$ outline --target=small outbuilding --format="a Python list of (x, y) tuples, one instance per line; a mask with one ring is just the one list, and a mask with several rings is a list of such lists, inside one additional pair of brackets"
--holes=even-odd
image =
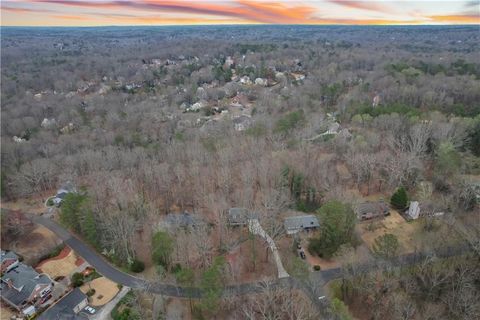
[(413, 220), (418, 219), (420, 212), (420, 206), (418, 201), (411, 201), (410, 204), (408, 211), (406, 213), (408, 218)]

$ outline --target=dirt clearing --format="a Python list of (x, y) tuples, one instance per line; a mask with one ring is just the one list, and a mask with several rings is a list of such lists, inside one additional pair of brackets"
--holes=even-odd
[(359, 231), (362, 239), (369, 248), (371, 249), (376, 238), (386, 233), (394, 234), (398, 239), (400, 245), (399, 252), (401, 254), (410, 253), (415, 251), (415, 240), (416, 234), (419, 230), (420, 226), (416, 221), (408, 222), (395, 210), (390, 210), (391, 214), (383, 219), (377, 220), (372, 220), (367, 222), (363, 222), (357, 225)]
[(114, 282), (104, 277), (100, 277), (93, 280), (81, 286), (80, 289), (83, 293), (87, 293), (91, 289), (95, 289), (95, 294), (89, 298), (89, 303), (93, 306), (102, 306), (112, 300), (119, 291), (118, 285)]
[(46, 273), (53, 279), (62, 276), (67, 277), (75, 270), (77, 266), (76, 262), (77, 258), (76, 254), (70, 248), (66, 246), (60, 253), (58, 256), (41, 262), (37, 267), (38, 270), (42, 270), (40, 271)]

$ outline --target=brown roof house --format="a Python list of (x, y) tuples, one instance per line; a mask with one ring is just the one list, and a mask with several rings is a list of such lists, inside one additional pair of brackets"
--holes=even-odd
[(359, 220), (367, 220), (375, 218), (380, 217), (388, 216), (390, 214), (389, 207), (385, 202), (381, 201), (377, 202), (368, 202), (360, 204), (355, 207), (355, 212)]

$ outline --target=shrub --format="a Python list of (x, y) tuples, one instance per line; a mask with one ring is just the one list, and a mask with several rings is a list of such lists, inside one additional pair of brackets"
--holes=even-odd
[(93, 296), (95, 293), (96, 292), (95, 289), (91, 289), (87, 291), (86, 295), (89, 297)]
[(130, 266), (130, 271), (137, 273), (144, 271), (145, 267), (145, 265), (142, 261), (135, 259), (134, 259)]
[(407, 206), (408, 201), (408, 197), (406, 191), (404, 187), (401, 187), (392, 195), (391, 200), (391, 205), (395, 208), (401, 210), (405, 209)]
[(182, 269), (181, 265), (178, 263), (177, 263), (171, 268), (171, 272), (175, 274), (181, 271)]
[(78, 287), (82, 285), (83, 285), (84, 281), (84, 277), (82, 273), (79, 273), (77, 272), (73, 274), (71, 278), (71, 282), (73, 287)]
[(321, 269), (320, 265), (314, 265), (313, 269), (316, 271), (320, 271)]

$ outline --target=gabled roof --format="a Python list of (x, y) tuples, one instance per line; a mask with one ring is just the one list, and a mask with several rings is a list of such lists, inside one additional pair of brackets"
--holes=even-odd
[(257, 218), (257, 214), (252, 212), (249, 212), (249, 210), (245, 208), (241, 208), (235, 207), (234, 208), (230, 208), (228, 211), (228, 222), (231, 224), (246, 224), (248, 219), (253, 219)]
[(356, 214), (359, 215), (370, 213), (375, 214), (383, 214), (388, 213), (389, 209), (388, 205), (384, 202), (380, 201), (381, 202), (368, 202), (357, 205), (355, 209)]
[(69, 293), (63, 298), (37, 318), (39, 320), (70, 320), (85, 319), (87, 318), (76, 315), (73, 310), (73, 309), (88, 297), (85, 294), (81, 292), (79, 288), (75, 288), (74, 290)]
[(286, 230), (295, 230), (299, 229), (319, 227), (319, 222), (316, 216), (314, 215), (300, 215), (302, 216), (297, 216), (289, 217), (285, 218), (284, 225)]
[(168, 224), (172, 226), (179, 227), (183, 227), (194, 226), (199, 224), (202, 223), (201, 219), (195, 215), (187, 212), (182, 212), (184, 213), (171, 213), (167, 214), (165, 221)]
[(31, 282), (37, 284), (47, 284), (51, 282), (47, 275), (39, 274), (30, 266), (20, 263), (19, 265), (3, 275), (2, 280), (4, 282), (10, 282), (16, 288), (20, 288), (26, 285)]
[(13, 260), (18, 260), (18, 256), (12, 251), (7, 251), (1, 250), (0, 261), (0, 263), (2, 263), (6, 260), (15, 259)]
[[(22, 263), (21, 262), (18, 266), (5, 273), (1, 279), (2, 280), (1, 287), (1, 294), (3, 298), (18, 306), (22, 304), (31, 294), (37, 285), (43, 284), (47, 285), (52, 283), (51, 279), (46, 275), (37, 273), (33, 268)], [(9, 284), (13, 286), (12, 288)]]

